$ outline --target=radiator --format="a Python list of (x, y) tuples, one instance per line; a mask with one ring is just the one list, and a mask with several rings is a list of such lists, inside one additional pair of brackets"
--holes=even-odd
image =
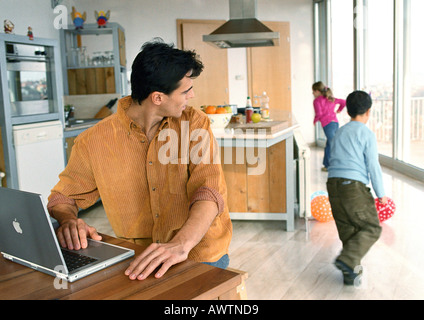
[(297, 189), (299, 213), (299, 217), (305, 218), (306, 220), (311, 217), (311, 203), (310, 198), (311, 194), (310, 190), (311, 186), (311, 178), (310, 149), (304, 140), (300, 129), (294, 129), (294, 146), (295, 144), (294, 152), (294, 156), (297, 162), (296, 176), (297, 185)]

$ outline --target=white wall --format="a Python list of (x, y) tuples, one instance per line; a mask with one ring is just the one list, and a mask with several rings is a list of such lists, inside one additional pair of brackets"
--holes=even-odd
[[(71, 7), (75, 6), (78, 11), (87, 13), (87, 23), (95, 23), (94, 10), (103, 11), (111, 10), (111, 22), (117, 22), (125, 28), (126, 38), (127, 66), (130, 70), (131, 63), (143, 43), (150, 40), (154, 37), (161, 37), (166, 42), (177, 43), (176, 19), (229, 19), (229, 5), (228, 0), (92, 0), (63, 0), (62, 4), (71, 12)], [(291, 36), (292, 99), (292, 110), (297, 121), (301, 124), (304, 137), (308, 143), (314, 142), (313, 113), (311, 87), (313, 80), (313, 8), (311, 0), (257, 0), (258, 5), (257, 18), (261, 20), (290, 22)], [(59, 32), (53, 26), (55, 15), (51, 6), (51, 0), (0, 0), (0, 20), (9, 19), (15, 24), (15, 33), (26, 35), (28, 25), (33, 28), (34, 36), (59, 39)], [(238, 61), (230, 65), (230, 102), (244, 103), (247, 85), (241, 80), (235, 80), (235, 75), (242, 75), (243, 69), (243, 57), (236, 51), (231, 51), (229, 61)]]

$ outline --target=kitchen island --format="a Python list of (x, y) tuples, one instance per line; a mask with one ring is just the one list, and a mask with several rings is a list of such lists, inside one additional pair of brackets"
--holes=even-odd
[(272, 114), (272, 122), (262, 122), (248, 126), (244, 125), (230, 124), (224, 129), (213, 129), (214, 134), (220, 148), (222, 165), (226, 180), (228, 192), (228, 204), (231, 218), (235, 220), (286, 220), (286, 231), (294, 231), (294, 217), (295, 183), (293, 160), (293, 131), (299, 126), (290, 112), (275, 110)]

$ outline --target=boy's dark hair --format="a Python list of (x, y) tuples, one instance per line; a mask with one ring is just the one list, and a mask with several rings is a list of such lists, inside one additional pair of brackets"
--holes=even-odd
[(153, 41), (145, 43), (142, 47), (142, 49), (136, 57), (132, 65), (131, 82), (131, 97), (139, 104), (148, 97), (151, 92), (158, 91), (168, 95), (179, 87), (180, 80), (190, 71), (192, 71), (190, 78), (196, 78), (203, 70), (203, 64), (197, 57), (195, 51), (185, 51), (174, 48), (172, 44), (165, 44), (162, 39), (154, 39)]
[(354, 91), (347, 96), (346, 103), (347, 111), (350, 117), (354, 118), (358, 115), (360, 115), (364, 114), (371, 108), (372, 104), (372, 100), (369, 94), (363, 91)]

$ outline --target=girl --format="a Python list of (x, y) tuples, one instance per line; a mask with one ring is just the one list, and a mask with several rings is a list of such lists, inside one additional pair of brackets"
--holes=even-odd
[(346, 101), (342, 99), (338, 99), (334, 98), (332, 91), (320, 81), (313, 84), (312, 88), (315, 99), (313, 103), (315, 112), (314, 124), (319, 121), (320, 121), (327, 139), (324, 154), (323, 166), (322, 170), (326, 172), (329, 165), (330, 151), (331, 153), (330, 147), (331, 141), (339, 127), (338, 119), (337, 118), (335, 108), (337, 104), (340, 107), (337, 109), (337, 113), (340, 113), (346, 105)]

